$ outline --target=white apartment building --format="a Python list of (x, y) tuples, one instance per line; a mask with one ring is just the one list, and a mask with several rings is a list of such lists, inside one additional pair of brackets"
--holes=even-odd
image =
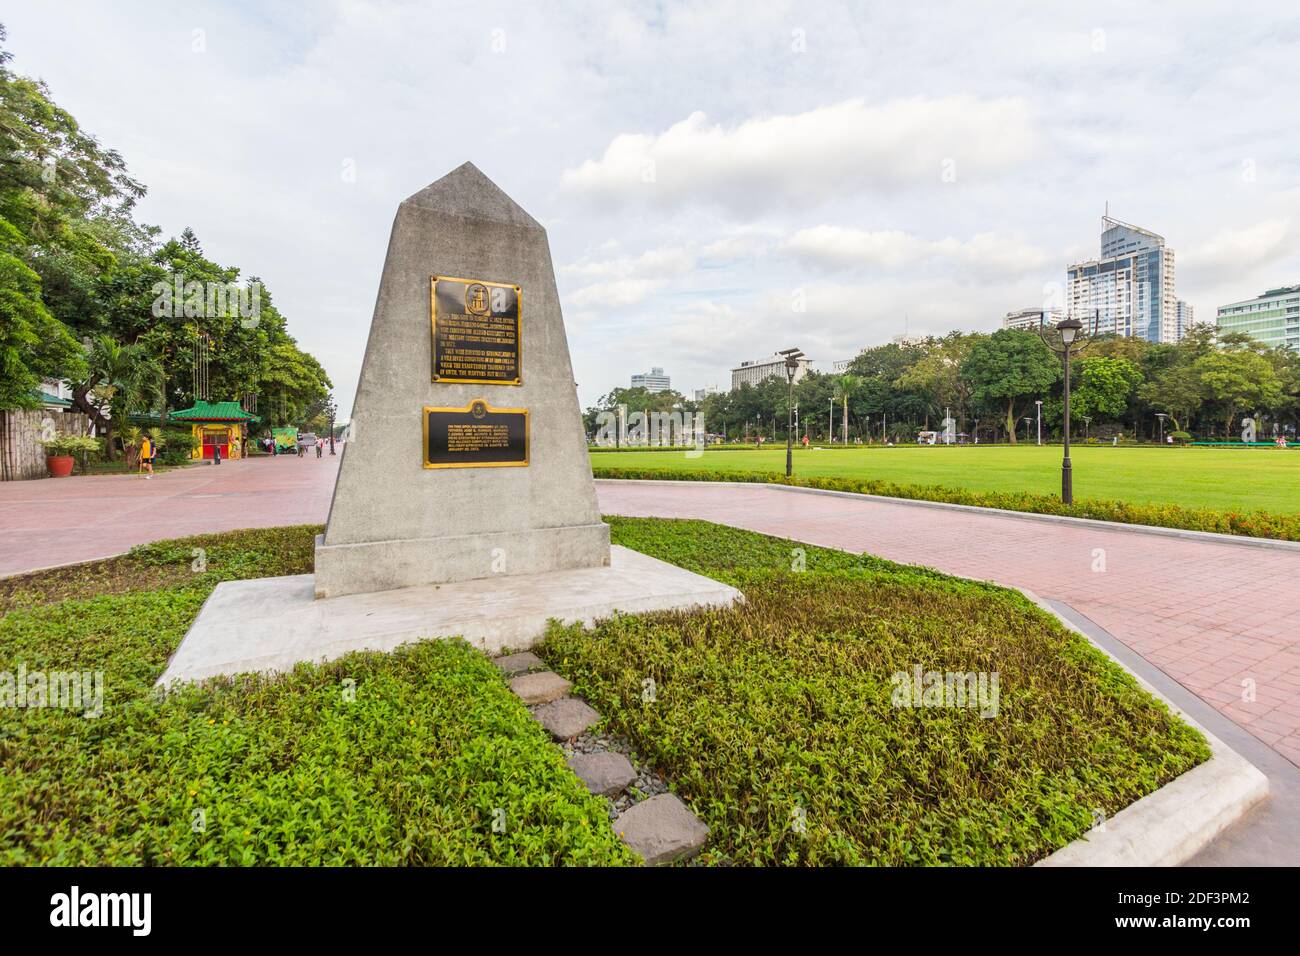
[[(786, 375), (784, 359), (774, 358), (769, 360), (744, 361), (731, 370), (731, 390), (736, 390), (743, 384), (755, 386), (767, 378), (780, 377), (784, 382)], [(807, 373), (809, 364), (808, 358), (801, 358), (793, 380), (798, 383)]]
[(1066, 317), (1064, 310), (1057, 308), (1028, 308), (1008, 312), (1002, 322), (1002, 327), (1016, 329), (1034, 331), (1041, 325), (1052, 326)]
[(1164, 238), (1148, 230), (1105, 216), (1099, 258), (1070, 265), (1067, 270), (1066, 312), (1096, 332), (1138, 337), (1153, 342), (1175, 342), (1181, 337), (1178, 302), (1175, 289), (1174, 251), (1166, 247)]

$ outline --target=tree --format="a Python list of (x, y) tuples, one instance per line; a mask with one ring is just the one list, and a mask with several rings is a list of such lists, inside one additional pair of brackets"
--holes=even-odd
[(1146, 382), (1139, 387), (1139, 395), (1151, 408), (1169, 415), (1176, 431), (1185, 431), (1192, 417), (1205, 401), (1206, 389), (1198, 372), (1191, 363), (1180, 363), (1172, 366), (1159, 373), (1156, 378)]
[(1192, 367), (1201, 382), (1209, 399), (1218, 405), (1229, 434), (1239, 412), (1266, 410), (1281, 404), (1284, 398), (1282, 386), (1271, 363), (1264, 357), (1252, 351), (1220, 351), (1204, 355), (1196, 360)]
[(1005, 419), (1009, 442), (1016, 444), (1017, 402), (1045, 395), (1061, 376), (1060, 360), (1035, 333), (1013, 329), (1001, 329), (973, 344), (961, 368), (961, 374), (969, 384), (975, 401), (1005, 410)]
[(1081, 360), (1078, 364), (1078, 387), (1072, 391), (1071, 401), (1072, 411), (1081, 416), (1099, 414), (1117, 417), (1124, 413), (1135, 390), (1142, 382), (1143, 377), (1141, 369), (1132, 361), (1122, 358), (1115, 358), (1098, 355)]
[[(93, 342), (89, 360), (89, 377), (80, 388), (81, 393), (93, 395), (96, 425), (105, 431), (105, 451), (109, 460), (114, 457), (114, 431), (127, 427), (130, 413), (147, 410), (161, 398), (162, 370), (158, 363), (139, 345), (124, 346), (104, 334)], [(104, 407), (108, 409), (109, 415), (102, 414)]]
[(962, 365), (980, 335), (953, 332), (943, 338), (930, 340), (925, 355), (905, 369), (895, 381), (895, 385), (924, 397), (927, 407), (927, 422), (931, 411), (937, 419), (945, 409), (954, 412), (959, 423), (965, 423), (970, 397), (970, 385), (960, 374)]
[(64, 325), (51, 315), (41, 298), (41, 280), (15, 253), (21, 245), (21, 236), (11, 224), (0, 218), (0, 409), (36, 407), (37, 402), (34, 394), (43, 378), (58, 378), (84, 375), (85, 369), (81, 348)]

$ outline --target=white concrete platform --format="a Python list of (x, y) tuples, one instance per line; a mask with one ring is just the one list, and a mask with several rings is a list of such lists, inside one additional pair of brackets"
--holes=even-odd
[(412, 587), (316, 600), (313, 574), (224, 582), (215, 588), (158, 681), (159, 685), (239, 673), (289, 671), (297, 663), (330, 660), (355, 650), (389, 651), (419, 639), (459, 636), (490, 653), (528, 648), (540, 639), (550, 618), (587, 624), (614, 614), (724, 606), (744, 599), (737, 589), (629, 549), (613, 546), (609, 566)]

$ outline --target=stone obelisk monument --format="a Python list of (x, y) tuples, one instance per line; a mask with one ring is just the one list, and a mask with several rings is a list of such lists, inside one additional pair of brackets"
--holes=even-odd
[(389, 651), (411, 641), (459, 636), (488, 652), (526, 648), (542, 637), (550, 620), (590, 623), (613, 614), (726, 605), (743, 598), (736, 589), (640, 553), (610, 545), (608, 528), (600, 519), (546, 234), (540, 225), (468, 162), (400, 204), (394, 223), (327, 527), (316, 543), (314, 574), (222, 582), (215, 588), (163, 673), (160, 684), (245, 672), (290, 670), (297, 662), (329, 660), (355, 650)]
[(325, 597), (471, 579), (608, 565), (609, 529), (600, 521), (546, 230), (469, 162), (400, 203), (393, 227), (343, 457), (326, 530), (316, 548), (316, 596)]

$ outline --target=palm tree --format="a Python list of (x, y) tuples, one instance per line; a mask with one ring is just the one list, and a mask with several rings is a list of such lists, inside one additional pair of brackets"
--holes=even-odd
[(855, 394), (861, 385), (860, 379), (856, 376), (851, 374), (845, 374), (837, 380), (835, 388), (835, 400), (843, 402), (842, 427), (842, 442), (847, 445), (847, 434), (848, 422), (847, 407), (849, 398)]
[(106, 422), (105, 448), (107, 457), (111, 460), (114, 456), (114, 431), (127, 426), (129, 416), (133, 411), (148, 407), (154, 398), (160, 396), (163, 373), (160, 364), (139, 345), (124, 345), (107, 335), (100, 335), (92, 343), (88, 362), (89, 372), (87, 387), (110, 412)]

